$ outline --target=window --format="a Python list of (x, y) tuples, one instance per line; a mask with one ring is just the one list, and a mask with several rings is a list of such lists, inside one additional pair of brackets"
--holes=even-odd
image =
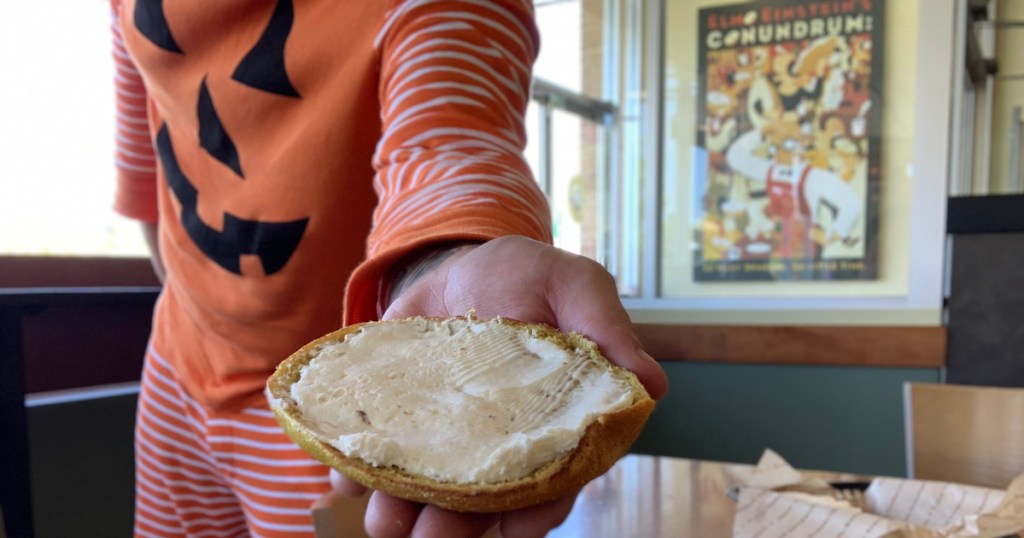
[[(635, 321), (663, 323), (844, 324), (936, 324), (941, 316), (942, 233), (948, 165), (951, 61), (947, 28), (951, 29), (954, 0), (935, 2), (900, 1), (873, 4), (884, 11), (884, 52), (877, 56), (882, 62), (881, 117), (884, 146), (879, 172), (882, 178), (877, 198), (879, 220), (879, 277), (836, 284), (824, 281), (756, 283), (697, 280), (694, 269), (695, 252), (707, 235), (694, 205), (702, 202), (699, 169), (707, 173), (709, 166), (697, 143), (699, 90), (708, 86), (700, 70), (700, 12), (705, 9), (738, 9), (749, 4), (727, 0), (652, 0), (647, 3), (648, 77), (646, 110), (654, 109), (660, 129), (645, 129), (642, 158), (654, 169), (641, 175), (648, 186), (643, 189), (643, 247), (640, 296), (624, 301)], [(774, 6), (775, 0), (763, 0), (758, 6)]]
[[(0, 85), (0, 227), (0, 256), (145, 256), (148, 252), (137, 223), (113, 213), (114, 69), (110, 51), (110, 14), (107, 0), (53, 3), (18, 3), (0, 21), (0, 56), (5, 73), (19, 73), (17, 84)], [(624, 296), (637, 295), (640, 281), (641, 141), (643, 105), (641, 24), (645, 2), (638, 0), (537, 0), (536, 11), (543, 45), (535, 69), (538, 90), (527, 114), (529, 135), (528, 158), (550, 198), (557, 245), (600, 261), (616, 275)]]
[(639, 295), (642, 256), (641, 220), (643, 184), (642, 134), (645, 128), (643, 22), (645, 3), (637, 0), (552, 0), (536, 2), (538, 24), (541, 35), (541, 51), (535, 67), (534, 101), (528, 114), (529, 143), (527, 156), (551, 203), (556, 246), (590, 257), (604, 264), (615, 276), (622, 296)]
[[(0, 186), (0, 255), (144, 256), (147, 250), (136, 223), (111, 211), (114, 187), (113, 148), (114, 135), (113, 64), (110, 51), (109, 4), (104, 0), (54, 3), (18, 3), (0, 22), (0, 42), (4, 72), (20, 74), (17, 84), (0, 85)], [(621, 238), (608, 232), (620, 219), (609, 202), (618, 197), (622, 178), (621, 135), (621, 111), (610, 103), (623, 101), (619, 78), (622, 0), (540, 0), (535, 4), (543, 45), (535, 69), (536, 76), (548, 90), (528, 110), (530, 161), (538, 177), (545, 181), (553, 209), (553, 224), (559, 246), (598, 259), (613, 267), (625, 265), (615, 253)]]
[(4, 17), (0, 17), (0, 62), (4, 73), (18, 78), (0, 86), (0, 228), (0, 255), (84, 255), (143, 256), (148, 251), (137, 224), (114, 213), (111, 208), (114, 187), (113, 150), (113, 64), (110, 53), (110, 12), (107, 0), (62, 1), (50, 2), (16, 2), (6, 7)]

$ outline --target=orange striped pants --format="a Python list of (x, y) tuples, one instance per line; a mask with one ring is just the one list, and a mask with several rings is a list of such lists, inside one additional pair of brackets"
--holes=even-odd
[(136, 432), (136, 502), (135, 535), (160, 537), (313, 536), (310, 504), (329, 489), (328, 469), (302, 451), (284, 434), (267, 408), (257, 408), (240, 411), (214, 411), (205, 409), (182, 390), (170, 365), (151, 348), (147, 356), (139, 402)]

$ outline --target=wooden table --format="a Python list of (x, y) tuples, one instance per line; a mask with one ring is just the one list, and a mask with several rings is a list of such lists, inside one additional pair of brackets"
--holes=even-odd
[[(745, 482), (755, 467), (748, 465), (628, 454), (603, 476), (594, 480), (583, 489), (565, 523), (548, 534), (552, 538), (591, 538), (636, 536), (648, 538), (669, 537), (730, 537), (736, 504), (726, 494), (729, 489)], [(326, 530), (320, 536), (363, 536), (361, 526), (365, 497), (361, 501), (349, 500), (347, 506), (319, 516), (317, 528)], [(839, 473), (805, 472), (805, 474), (831, 480), (855, 480), (863, 477)]]
[[(755, 468), (751, 465), (636, 455), (627, 455), (608, 472), (584, 487), (567, 521), (551, 533), (549, 537), (609, 537), (632, 536), (655, 537), (731, 537), (736, 503), (725, 494), (729, 489), (745, 482)], [(854, 480), (860, 478), (849, 474), (818, 472), (804, 473), (830, 480)]]
[(726, 495), (728, 489), (744, 482), (753, 470), (753, 466), (649, 456), (629, 455), (621, 460), (607, 473), (584, 488), (566, 522), (550, 535), (557, 537), (603, 536), (657, 536), (726, 537), (731, 536), (735, 502)]

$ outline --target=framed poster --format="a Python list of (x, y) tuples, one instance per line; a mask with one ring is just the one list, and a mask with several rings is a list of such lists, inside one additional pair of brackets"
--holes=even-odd
[(882, 140), (885, 135), (881, 128), (885, 6), (883, 0), (759, 0), (754, 2), (706, 7), (698, 10), (697, 115), (691, 195), (693, 282), (873, 280), (878, 276), (878, 230)]

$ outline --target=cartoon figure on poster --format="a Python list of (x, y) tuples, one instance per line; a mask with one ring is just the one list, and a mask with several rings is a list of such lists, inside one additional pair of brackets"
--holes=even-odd
[(869, 278), (875, 269), (853, 264), (842, 265), (859, 269), (837, 275), (838, 260), (862, 261), (868, 256), (870, 223), (877, 209), (870, 194), (870, 176), (872, 139), (868, 130), (875, 118), (871, 96), (872, 72), (872, 33), (866, 32), (821, 35), (813, 38), (740, 46), (735, 33), (725, 32), (721, 48), (705, 51), (707, 84), (703, 96), (702, 140), (709, 159), (697, 231), (700, 251), (697, 280), (735, 279), (774, 279)]

